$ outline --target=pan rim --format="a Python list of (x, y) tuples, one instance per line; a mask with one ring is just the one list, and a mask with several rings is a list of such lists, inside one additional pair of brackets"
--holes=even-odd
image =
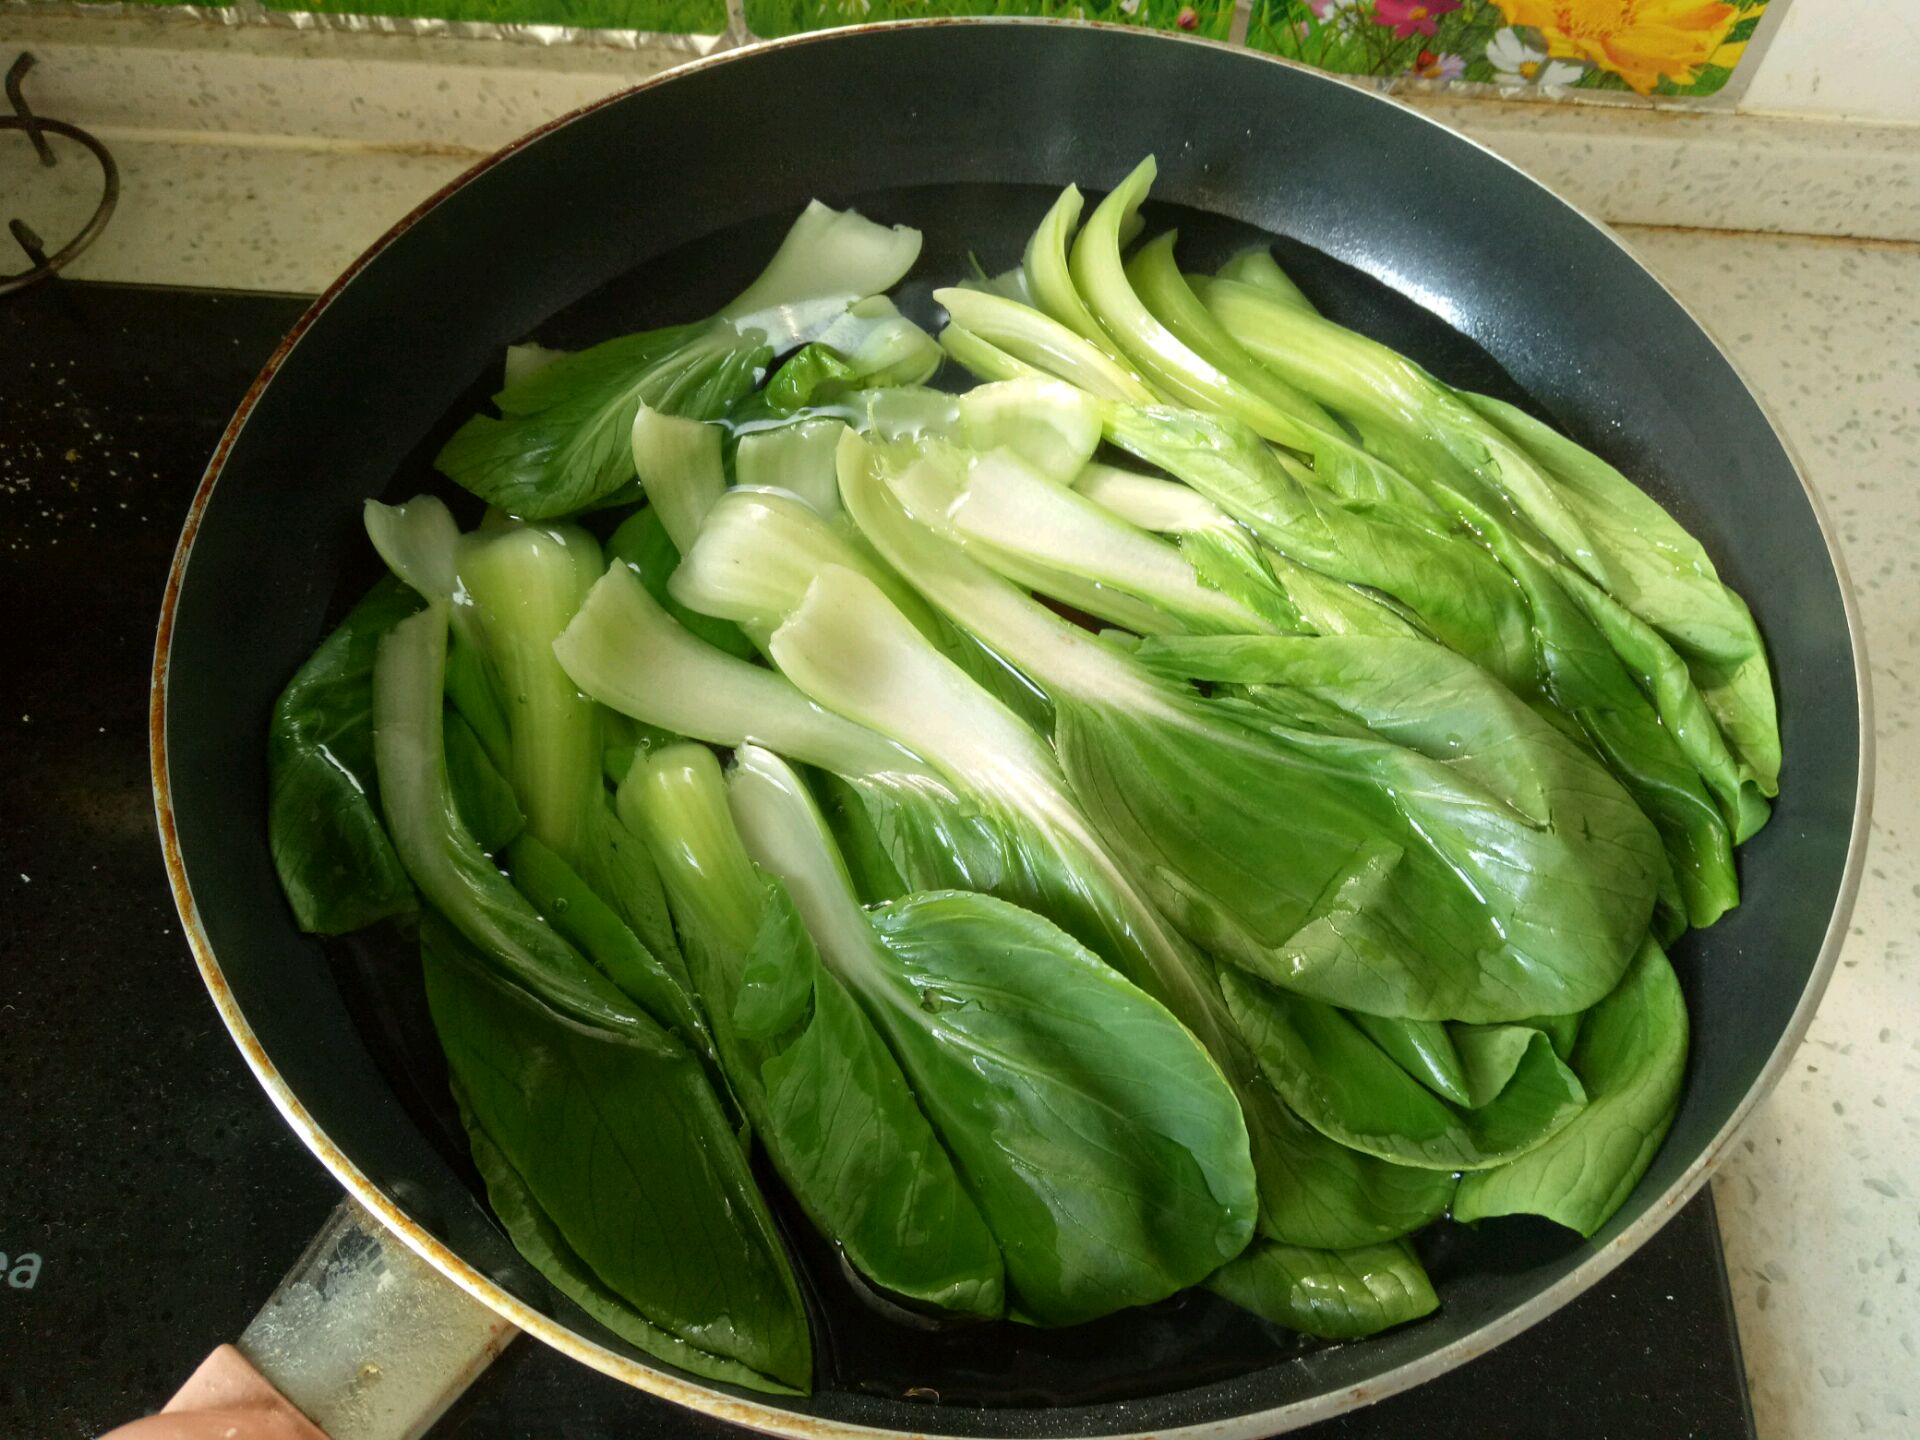
[[(408, 212), (353, 261), (307, 308), (262, 367), (225, 429), (192, 498), (167, 576), (150, 681), (149, 736), (156, 819), (169, 883), (190, 950), (215, 1006), (252, 1072), (288, 1125), (352, 1196), (420, 1257), (472, 1298), (569, 1357), (650, 1394), (724, 1420), (795, 1440), (877, 1440), (905, 1432), (807, 1415), (722, 1391), (608, 1350), (508, 1293), (388, 1199), (324, 1133), (279, 1073), (234, 998), (202, 922), (180, 851), (167, 756), (166, 729), (170, 653), (178, 600), (201, 522), (229, 455), (266, 389), (296, 345), (358, 274), (449, 196), (548, 133), (633, 95), (708, 68), (741, 62), (758, 53), (882, 32), (956, 26), (1072, 26), (1134, 36), (1137, 40), (1202, 45), (1362, 93), (1470, 145), (1562, 205), (1621, 250), (1699, 329), (1745, 391), (1792, 467), (1816, 524), (1841, 596), (1860, 723), (1853, 818), (1839, 887), (1815, 963), (1785, 1029), (1742, 1100), (1698, 1156), (1646, 1212), (1545, 1290), (1459, 1339), (1355, 1386), (1249, 1413), (1150, 1432), (1164, 1440), (1250, 1440), (1297, 1428), (1415, 1387), (1487, 1353), (1550, 1315), (1602, 1280), (1667, 1223), (1705, 1184), (1762, 1099), (1772, 1092), (1802, 1041), (1835, 970), (1861, 883), (1871, 816), (1875, 755), (1870, 676), (1858, 600), (1829, 516), (1774, 415), (1708, 327), (1610, 228), (1482, 143), (1372, 87), (1226, 42), (1128, 26), (1019, 17), (954, 17), (872, 23), (754, 43), (691, 60), (553, 119), (470, 167)], [(1126, 1409), (1127, 1401), (1062, 1408), (1082, 1416)], [(1115, 1440), (1148, 1440), (1146, 1431), (1119, 1429), (1098, 1432)], [(965, 1433), (932, 1429), (916, 1432), (929, 1437)]]

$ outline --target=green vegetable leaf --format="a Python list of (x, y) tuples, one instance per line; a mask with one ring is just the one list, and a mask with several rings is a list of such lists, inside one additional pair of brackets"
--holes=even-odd
[(1144, 1303), (1199, 1278), (1239, 1251), (1251, 1233), (1257, 1200), (1243, 1122), (1218, 1068), (1168, 1013), (1044, 919), (987, 896), (948, 890), (910, 897), (877, 911), (873, 925), (894, 962), (894, 1004), (876, 1012), (915, 1076), (926, 1104), (995, 1225), (1022, 1309), (1046, 1323), (1070, 1323), (1127, 1304)]
[(616, 814), (612, 797), (603, 791), (589, 804), (588, 841), (578, 873), (599, 899), (605, 902), (684, 990), (691, 988), (674, 930), (657, 865), (640, 835)]
[[(1132, 878), (1195, 944), (1333, 1004), (1406, 1018), (1500, 1020), (1583, 1007), (1607, 993), (1630, 960), (1651, 909), (1656, 879), (1634, 860), (1634, 837), (1652, 838), (1618, 790), (1606, 836), (1562, 835), (1547, 813), (1513, 804), (1475, 774), (1386, 739), (1320, 734), (1272, 719), (1242, 701), (1203, 698), (1159, 680), (1128, 657), (1071, 627), (984, 570), (930, 528), (917, 525), (843, 445), (842, 497), (874, 546), (935, 604), (1047, 688), (1056, 706), (1055, 746), (1078, 803)], [(1509, 720), (1531, 724), (1561, 759), (1575, 755), (1564, 739), (1515, 702)], [(776, 643), (775, 659), (798, 680)], [(850, 647), (846, 620), (835, 639)], [(1310, 647), (1336, 642), (1273, 640)]]
[(1556, 1053), (1563, 1061), (1570, 1060), (1587, 1011), (1578, 1013), (1533, 1017), (1521, 1023), (1526, 1027), (1541, 1030), (1547, 1033)]
[(638, 511), (621, 524), (606, 544), (607, 559), (624, 564), (636, 574), (656, 603), (665, 608), (672, 618), (704, 642), (738, 658), (750, 660), (758, 653), (752, 643), (735, 624), (703, 615), (680, 604), (671, 594), (670, 582), (681, 562), (681, 554), (668, 534), (658, 512), (649, 506)]
[(1106, 436), (1121, 448), (1185, 482), (1257, 534), (1265, 544), (1298, 565), (1352, 586), (1363, 586), (1399, 601), (1427, 632), (1487, 669), (1522, 695), (1536, 685), (1538, 669), (1525, 602), (1518, 588), (1491, 556), (1430, 518), (1423, 520), (1392, 504), (1341, 493), (1323, 482), (1338, 469), (1330, 464), (1311, 472), (1291, 467), (1248, 428), (1233, 421), (1171, 407), (1108, 407)]
[[(1586, 934), (1615, 956), (1632, 957), (1662, 865), (1660, 839), (1624, 790), (1591, 755), (1477, 667), (1443, 648), (1420, 640), (1358, 638), (1192, 638), (1148, 640), (1135, 655), (1164, 669), (1207, 681), (1245, 685), (1258, 705), (1290, 724), (1340, 733), (1328, 712), (1395, 746), (1379, 774), (1405, 776), (1395, 788), (1399, 805), (1451, 855), (1448, 836), (1501, 850), (1506, 857), (1483, 894), (1500, 914), (1505, 935), (1530, 953), (1557, 948), (1570, 933)], [(1499, 843), (1491, 835), (1512, 824), (1521, 827), (1518, 838)], [(1476, 794), (1489, 809), (1454, 808)], [(1511, 1010), (1499, 1018), (1525, 1020), (1524, 1014)], [(1448, 787), (1457, 787), (1452, 804), (1443, 798)]]
[(1353, 1011), (1347, 1017), (1403, 1070), (1443, 1098), (1457, 1105), (1472, 1106), (1468, 1074), (1447, 1026), (1442, 1022), (1393, 1019)]
[[(1551, 699), (1575, 719), (1662, 832), (1691, 924), (1708, 925), (1739, 899), (1731, 861), (1732, 829), (1702, 785), (1694, 757), (1713, 754), (1703, 716), (1690, 716), (1671, 705), (1675, 666), (1663, 667), (1646, 655), (1647, 636), (1632, 636), (1635, 654), (1615, 649), (1630, 627), (1592, 618), (1580, 602), (1580, 566), (1608, 576), (1634, 569), (1610, 564), (1580, 515), (1563, 503), (1552, 478), (1522, 448), (1463, 399), (1392, 350), (1255, 289), (1215, 280), (1202, 287), (1206, 305), (1230, 333), (1262, 363), (1333, 410), (1359, 433), (1369, 453), (1419, 487), (1431, 502), (1474, 532), (1518, 583), (1532, 612), (1540, 676)], [(1725, 807), (1740, 829), (1758, 828), (1758, 795), (1749, 804), (1735, 798)], [(1702, 594), (1701, 612), (1728, 613), (1728, 596)], [(1320, 466), (1316, 469), (1338, 490), (1348, 484), (1348, 473)], [(1497, 672), (1524, 697), (1533, 692), (1523, 678)], [(1651, 501), (1632, 504), (1618, 496), (1631, 514), (1644, 515)]]
[(510, 784), (495, 767), (480, 739), (455, 708), (449, 707), (443, 718), (443, 734), (449, 781), (457, 813), (482, 850), (491, 856), (503, 850), (524, 828), (525, 820)]
[(1685, 662), (1656, 630), (1581, 575), (1563, 570), (1557, 577), (1603, 635), (1649, 697), (1663, 725), (1716, 801), (1735, 844), (1742, 843), (1763, 827), (1770, 809), (1751, 768), (1737, 762), (1717, 724), (1703, 692), (1696, 688)]
[[(1455, 1192), (1455, 1176), (1444, 1171), (1403, 1165), (1369, 1155), (1327, 1138), (1292, 1111), (1262, 1075), (1236, 1089), (1258, 1147), (1263, 1145), (1260, 1233), (1271, 1240), (1321, 1249), (1344, 1249), (1390, 1241), (1417, 1231), (1445, 1213)], [(1269, 1169), (1287, 1175), (1286, 1185), (1267, 1185)]]
[(889, 229), (813, 202), (797, 221), (764, 271), (735, 301), (711, 320), (626, 336), (554, 360), (508, 385), (493, 398), (501, 416), (476, 416), (459, 429), (435, 459), (443, 473), (504, 512), (528, 518), (549, 518), (586, 510), (634, 479), (631, 433), (640, 406), (695, 420), (716, 420), (759, 382), (776, 353), (793, 347), (833, 321), (858, 299), (886, 290), (910, 268), (919, 253), (919, 233), (899, 227)]
[(516, 840), (505, 855), (513, 882), (561, 936), (574, 945), (660, 1025), (717, 1071), (718, 1059), (710, 1033), (694, 999), (692, 985), (676, 950), (669, 965), (648, 948), (560, 857), (530, 834)]
[(382, 636), (420, 606), (416, 594), (391, 576), (377, 583), (302, 666), (275, 704), (269, 738), (269, 840), (276, 872), (300, 928), (313, 933), (342, 934), (415, 908), (413, 888), (378, 813), (372, 718), (374, 661)]
[(631, 1343), (698, 1374), (771, 1390), (806, 1391), (812, 1364), (804, 1307), (776, 1230), (704, 1074), (689, 1052), (634, 1009), (619, 1032), (570, 1020), (499, 978), (433, 915), (421, 932), (429, 1004), (495, 1209), (521, 1252), (553, 1282)]
[(505, 512), (528, 518), (547, 518), (584, 511), (634, 478), (629, 433), (641, 405), (697, 419), (716, 419), (754, 386), (774, 353), (758, 332), (742, 334), (729, 325), (707, 322), (622, 337), (564, 357), (493, 396), (501, 416), (476, 415), (464, 424), (435, 457), (436, 467), (466, 489)]
[(717, 762), (704, 746), (684, 744), (660, 752), (629, 782), (652, 849), (659, 856), (690, 967), (731, 1084), (774, 1166), (815, 1225), (878, 1287), (913, 1304), (987, 1317), (1001, 1314), (1005, 1297), (999, 1247), (874, 1025), (827, 970), (781, 888), (765, 884), (749, 860), (730, 816)]
[(1777, 718), (1765, 650), (1746, 604), (1720, 580), (1704, 548), (1655, 501), (1606, 462), (1513, 406), (1470, 393), (1460, 397), (1496, 425), (1552, 478), (1552, 498), (1564, 508), (1591, 545), (1568, 556), (1620, 604), (1665, 636), (1684, 656), (1701, 693), (1731, 745), (1763, 795), (1776, 794), (1780, 754)]
[(1019, 1315), (1043, 1324), (1068, 1324), (1162, 1297), (1205, 1276), (1245, 1246), (1255, 1220), (1255, 1186), (1242, 1118), (1218, 1067), (1169, 1013), (1046, 920), (990, 897), (952, 890), (911, 896), (868, 915), (860, 909), (822, 823), (797, 775), (763, 750), (743, 750), (730, 793), (747, 844), (760, 863), (786, 883), (824, 957), (883, 1032), (1000, 1242)]
[(448, 782), (441, 735), (447, 621), (446, 606), (437, 603), (393, 626), (381, 641), (373, 675), (374, 740), (381, 801), (396, 853), (423, 896), (500, 970), (546, 1004), (579, 1021), (624, 1033), (636, 1028), (631, 1001), (562, 939), (495, 867), (459, 817)]
[(1455, 1202), (1454, 1217), (1462, 1222), (1515, 1213), (1540, 1214), (1589, 1237), (1599, 1230), (1629, 1196), (1664, 1139), (1678, 1106), (1688, 1047), (1688, 1018), (1677, 979), (1660, 948), (1649, 940), (1616, 991), (1586, 1014), (1571, 1061), (1589, 1096), (1589, 1106), (1548, 1143), (1509, 1165), (1465, 1177)]
[(1266, 1320), (1328, 1341), (1358, 1339), (1425, 1316), (1438, 1308), (1438, 1299), (1412, 1248), (1403, 1242), (1339, 1251), (1317, 1250), (1261, 1241), (1210, 1279), (1209, 1288)]
[(1292, 1109), (1322, 1134), (1348, 1147), (1401, 1164), (1446, 1171), (1487, 1169), (1539, 1146), (1576, 1116), (1586, 1101), (1578, 1079), (1557, 1058), (1543, 1033), (1530, 1032), (1535, 1041), (1496, 1099), (1464, 1112), (1450, 1106), (1409, 1076), (1340, 1011), (1229, 970), (1220, 977), (1227, 1001), (1266, 1073)]

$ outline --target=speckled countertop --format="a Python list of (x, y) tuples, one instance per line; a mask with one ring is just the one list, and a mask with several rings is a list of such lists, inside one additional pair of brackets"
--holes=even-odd
[[(1715, 1184), (1762, 1440), (1920, 1435), (1920, 832), (1920, 547), (1920, 140), (1912, 130), (1718, 116), (1698, 119), (1451, 102), (1425, 107), (1539, 174), (1609, 222), (1721, 340), (1774, 414), (1836, 526), (1859, 593), (1873, 674), (1879, 752), (1875, 820), (1851, 938), (1806, 1043), (1774, 1096), (1760, 1109)], [(285, 36), (230, 36), (200, 43), (179, 27), (76, 31), (73, 22), (20, 20), (42, 61), (40, 110), (97, 124), (119, 153), (126, 184), (119, 216), (74, 273), (96, 278), (302, 291), (317, 289), (396, 218), (483, 153), (538, 122), (661, 67), (666, 56), (511, 54), (474, 45), (306, 37), (296, 57)], [(35, 176), (46, 233), (90, 201)], [(19, 147), (0, 147), (0, 194), (26, 179)]]

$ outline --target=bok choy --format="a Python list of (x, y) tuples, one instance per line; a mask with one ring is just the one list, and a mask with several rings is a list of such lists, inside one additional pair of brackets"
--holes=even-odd
[(516, 346), (494, 408), (456, 431), (438, 465), (490, 508), (465, 534), (438, 498), (366, 506), (366, 533), (389, 569), (293, 676), (274, 711), (269, 754), (271, 854), (298, 925), (323, 936), (386, 923), (417, 939), (426, 997), (478, 1179), (512, 1241), (556, 1292), (637, 1351), (699, 1377), (769, 1391), (806, 1391), (815, 1354), (802, 1293), (844, 1285), (917, 1325), (1073, 1325), (1200, 1285), (1275, 1324), (1336, 1341), (1419, 1320), (1445, 1300), (1420, 1264), (1428, 1225), (1532, 1214), (1593, 1236), (1639, 1184), (1681, 1104), (1690, 1029), (1668, 946), (1739, 901), (1734, 848), (1765, 823), (1783, 763), (1766, 652), (1755, 621), (1700, 542), (1619, 471), (1523, 409), (1464, 391), (1320, 313), (1263, 248), (1191, 275), (1170, 232), (1138, 244), (1151, 160), (1091, 208), (1069, 187), (1006, 275), (933, 290), (945, 327), (888, 292), (917, 262), (919, 234), (811, 205), (761, 275), (716, 315), (566, 353)]

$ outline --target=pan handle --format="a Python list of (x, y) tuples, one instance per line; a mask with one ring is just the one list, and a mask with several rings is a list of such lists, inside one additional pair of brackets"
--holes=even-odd
[(345, 1198), (236, 1343), (216, 1351), (160, 1415), (117, 1431), (107, 1440), (178, 1440), (240, 1433), (311, 1440), (317, 1425), (321, 1440), (414, 1440), (423, 1435), (518, 1333), (515, 1327), (425, 1264), (350, 1196)]

